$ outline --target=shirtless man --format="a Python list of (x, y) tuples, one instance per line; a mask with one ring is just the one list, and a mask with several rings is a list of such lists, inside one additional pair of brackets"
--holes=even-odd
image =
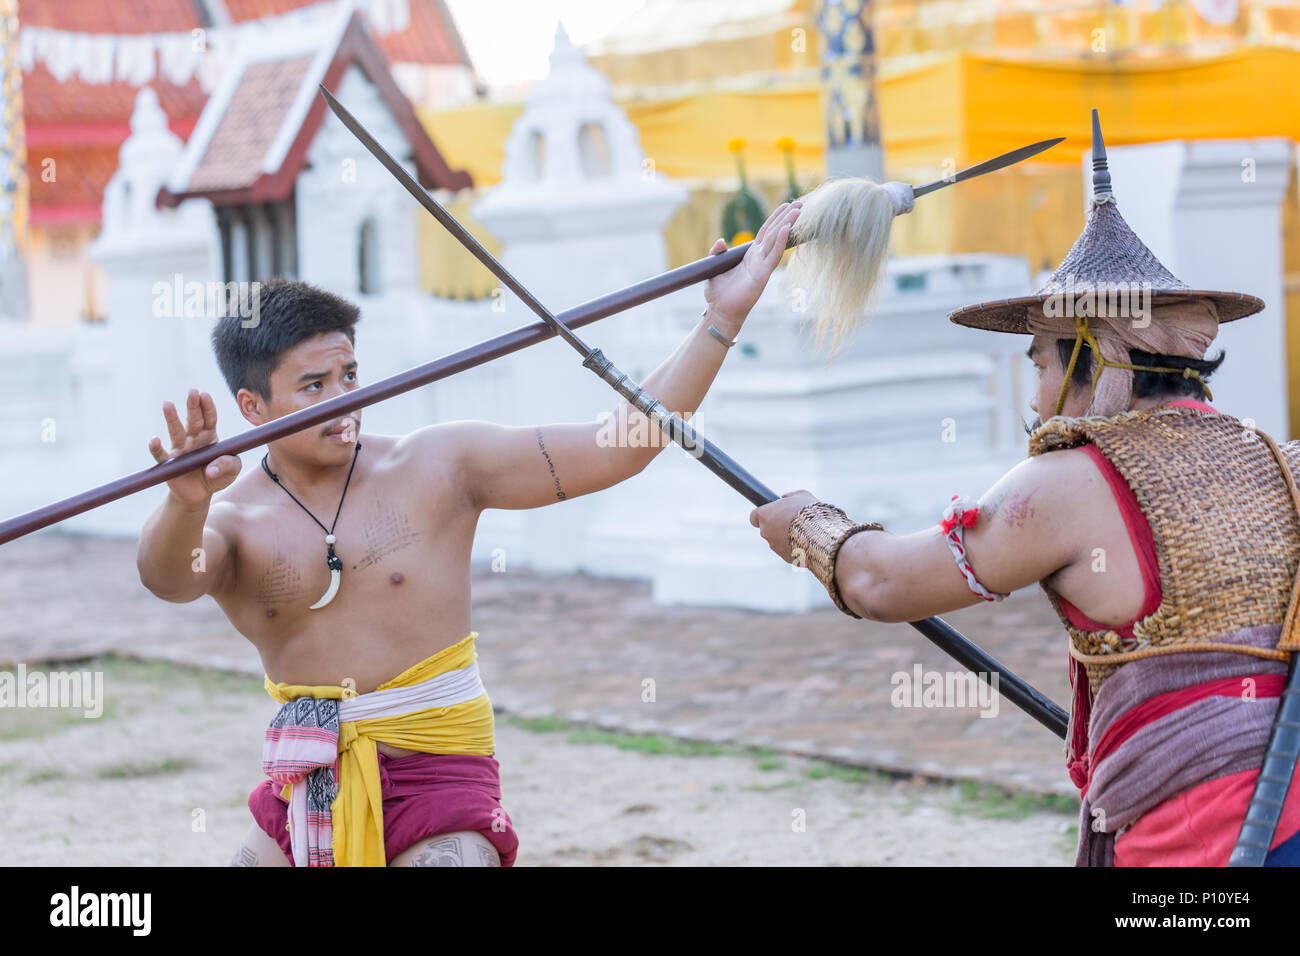
[[(464, 642), (471, 633), (470, 553), (478, 517), (486, 508), (529, 509), (589, 494), (626, 480), (645, 468), (662, 447), (600, 447), (600, 421), (513, 428), (475, 420), (435, 424), (402, 436), (360, 434), (360, 415), (356, 413), (271, 443), (265, 465), (237, 479), (241, 461), (230, 455), (169, 482), (169, 495), (143, 528), (137, 557), (141, 581), (158, 598), (183, 603), (211, 594), (237, 630), (255, 644), (270, 682), (286, 685), (337, 686), (349, 680), (362, 696), (422, 661)], [(359, 365), (352, 346), (358, 309), (341, 299), (297, 282), (271, 282), (262, 287), (259, 325), (242, 329), (237, 318), (219, 323), (212, 334), (219, 361), (245, 420), (256, 426), (360, 387)], [(739, 265), (707, 282), (705, 315), (681, 345), (642, 383), (668, 410), (696, 410), (728, 352), (708, 326), (733, 340), (781, 258), (801, 204), (783, 204), (770, 215)], [(407, 847), (389, 848), (388, 865), (501, 865), (505, 851), (513, 859), (514, 831), (503, 834), (485, 824), (472, 829), (428, 833)], [(210, 394), (190, 390), (184, 424), (171, 402), (163, 404), (171, 450), (155, 437), (148, 447), (158, 463), (216, 441), (216, 413)], [(255, 822), (232, 863), (251, 866), (289, 866), (282, 843)], [(311, 608), (331, 585), (323, 535), (338, 511), (332, 535), (342, 566), (338, 593), (325, 607)], [(379, 742), (376, 747), (391, 775), (430, 754)], [(641, 415), (622, 402), (616, 413), (635, 426)], [(490, 705), (483, 694), (488, 746), (477, 753), (491, 754)], [(719, 238), (710, 253), (727, 249)], [(505, 814), (493, 808), (493, 823)]]

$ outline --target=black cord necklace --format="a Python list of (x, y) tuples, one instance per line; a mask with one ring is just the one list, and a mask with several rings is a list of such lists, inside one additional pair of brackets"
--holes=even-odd
[(270, 469), (268, 464), (269, 452), (265, 453), (262, 462), (262, 468), (275, 484), (282, 488), (299, 507), (306, 512), (319, 527), (326, 532), (325, 541), (327, 545), (327, 565), (331, 573), (329, 589), (310, 609), (321, 609), (332, 601), (338, 590), (341, 579), (342, 562), (335, 552), (335, 539), (334, 531), (362, 443), (358, 439), (354, 452), (354, 457), (348, 473), (335, 517), (330, 527), (326, 528), (281, 482), (278, 476)]

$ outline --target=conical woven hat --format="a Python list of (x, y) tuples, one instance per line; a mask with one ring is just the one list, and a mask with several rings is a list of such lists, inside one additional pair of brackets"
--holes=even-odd
[(1151, 289), (1151, 305), (1167, 305), (1189, 297), (1209, 300), (1216, 306), (1220, 323), (1245, 317), (1264, 309), (1263, 300), (1249, 294), (1193, 290), (1164, 267), (1120, 215), (1112, 193), (1097, 111), (1093, 109), (1093, 137), (1094, 195), (1084, 230), (1051, 278), (1032, 295), (968, 306), (950, 313), (950, 321), (969, 327), (1012, 333), (1031, 334), (1027, 324), (1027, 307), (1052, 298), (1123, 287), (1132, 290)]

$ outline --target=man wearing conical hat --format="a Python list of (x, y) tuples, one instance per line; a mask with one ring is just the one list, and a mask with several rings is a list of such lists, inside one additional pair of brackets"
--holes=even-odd
[[(938, 525), (913, 534), (892, 535), (800, 490), (755, 510), (750, 519), (777, 553), (814, 571), (838, 608), (851, 616), (889, 622), (915, 621), (984, 601), (999, 601), (1016, 589), (1039, 582), (1068, 633), (1073, 698), (1066, 747), (1068, 772), (1083, 795), (1077, 865), (1226, 865), (1241, 831), (1286, 678), (1288, 655), (1300, 646), (1292, 594), (1300, 561), (1300, 495), (1287, 472), (1300, 466), (1300, 441), (1279, 446), (1271, 437), (1214, 408), (1206, 381), (1225, 356), (1204, 357), (1220, 325), (1264, 308), (1254, 296), (1192, 290), (1164, 268), (1127, 225), (1116, 207), (1094, 110), (1094, 192), (1085, 230), (1047, 284), (1032, 296), (965, 307), (949, 318), (971, 328), (1032, 335), (1028, 353), (1039, 374), (1028, 458), (1003, 476), (978, 502), (955, 495)], [(1273, 834), (1265, 865), (1300, 865), (1300, 785), (1292, 785)]]

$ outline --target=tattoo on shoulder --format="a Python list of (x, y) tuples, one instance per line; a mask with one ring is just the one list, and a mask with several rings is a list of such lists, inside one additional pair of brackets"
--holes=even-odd
[(1029, 502), (1036, 492), (1036, 488), (1026, 492), (1020, 491), (1011, 491), (998, 499), (998, 505), (996, 511), (1008, 525), (1016, 527), (1023, 527), (1025, 522), (1035, 516), (1035, 509)]
[(555, 467), (550, 456), (545, 447), (541, 427), (535, 427), (535, 434), (539, 448), (543, 457), (547, 464), (555, 487), (557, 500), (564, 500), (566, 495), (562, 488), (556, 473)]

